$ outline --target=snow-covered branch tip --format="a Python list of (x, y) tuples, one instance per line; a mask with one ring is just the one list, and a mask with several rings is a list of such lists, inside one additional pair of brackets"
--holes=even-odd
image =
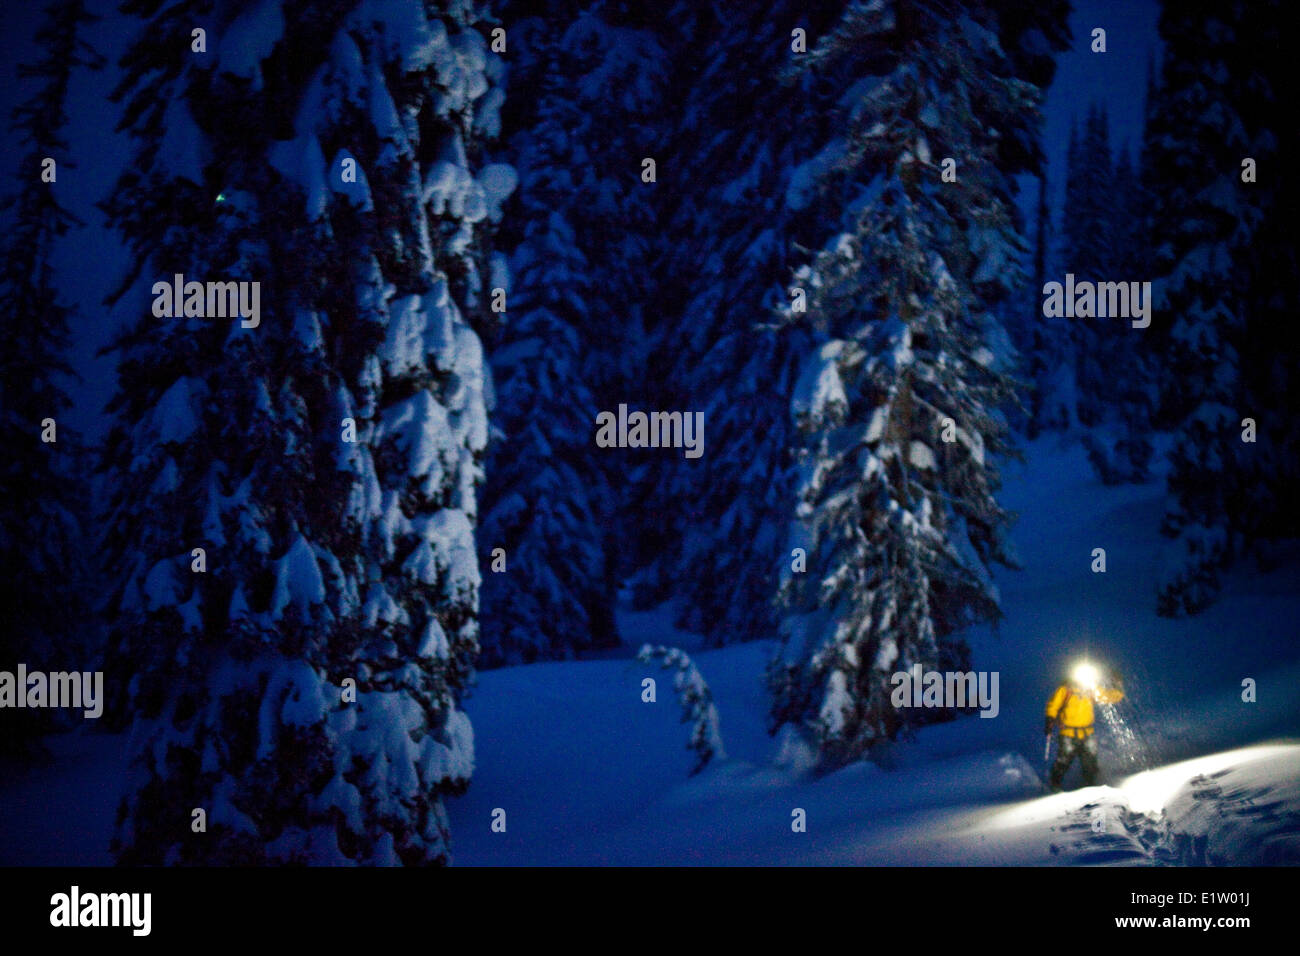
[(675, 670), (673, 682), (682, 705), (681, 723), (692, 723), (692, 731), (687, 747), (696, 753), (697, 761), (690, 773), (696, 775), (714, 758), (725, 759), (726, 757), (720, 732), (718, 714), (710, 688), (691, 658), (680, 647), (654, 646), (647, 643), (642, 646), (637, 655), (638, 662), (647, 663), (659, 658), (662, 668)]

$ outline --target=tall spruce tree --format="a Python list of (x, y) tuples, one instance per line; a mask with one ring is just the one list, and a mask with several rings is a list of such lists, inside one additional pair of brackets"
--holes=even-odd
[(1060, 370), (1064, 365), (1073, 376), (1073, 363), (1067, 346), (1070, 339), (1060, 320), (1043, 317), (1040, 297), (1041, 291), (1049, 280), (1048, 271), (1053, 259), (1051, 252), (1054, 240), (1047, 175), (1044, 170), (1038, 180), (1035, 212), (1032, 280), (1025, 294), (1024, 325), (1018, 338), (1024, 357), (1023, 374), (1031, 386), (1025, 423), (1027, 437), (1034, 438), (1044, 429), (1066, 428), (1074, 413), (1072, 402), (1063, 402), (1057, 381)]
[[(443, 795), (464, 789), (474, 767), (472, 728), (458, 704), (477, 650), (476, 486), (486, 437), (483, 357), (471, 320), (484, 309), (480, 257), (507, 178), (479, 168), (480, 141), (498, 128), (500, 61), (487, 52), (480, 15), (471, 3), (209, 3), (129, 0), (123, 11), (144, 18), (142, 35), (124, 57), (123, 124), (138, 140), (136, 159), (104, 206), (134, 253), (134, 265), (115, 300), (130, 325), (115, 342), (120, 380), (103, 464), (117, 479), (107, 516), (113, 650), (109, 668), (134, 722), (130, 781), (120, 808), (114, 851), (123, 863), (444, 863), (450, 858)], [(261, 300), (256, 319), (212, 311), (224, 292), (202, 285), (168, 294), (180, 275), (186, 283), (238, 282), (244, 305)], [(207, 832), (194, 832), (195, 810), (204, 811)]]
[[(1114, 272), (1114, 222), (1112, 186), (1114, 174), (1109, 139), (1109, 120), (1105, 108), (1093, 103), (1088, 111), (1081, 131), (1076, 138), (1072, 136), (1063, 225), (1063, 271), (1074, 274), (1076, 281), (1098, 282), (1111, 280)], [(1082, 426), (1093, 426), (1101, 423), (1108, 407), (1108, 357), (1114, 320), (1094, 318), (1069, 319), (1074, 341), (1072, 352), (1076, 361), (1077, 415)]]
[(640, 476), (649, 460), (635, 450), (595, 448), (595, 415), (620, 405), (661, 408), (660, 376), (647, 368), (646, 316), (655, 314), (648, 291), (665, 258), (666, 240), (658, 232), (658, 182), (644, 181), (646, 157), (663, 163), (665, 90), (671, 56), (661, 37), (675, 32), (660, 14), (630, 0), (577, 0), (537, 6), (513, 0), (503, 5), (519, 42), (512, 60), (511, 84), (520, 91), (508, 113), (513, 131), (507, 153), (521, 165), (524, 177), (506, 241), (513, 246), (518, 285), (493, 360), (499, 411), (495, 419), (502, 438), (489, 466), (482, 551), (485, 561), (497, 545), (506, 548), (507, 572), (491, 573), (485, 584), (484, 661), (487, 665), (556, 657), (618, 643), (613, 611), (620, 579), (657, 552), (648, 518), (637, 511), (646, 494)]
[[(593, 349), (588, 378), (598, 410), (613, 410), (625, 402), (631, 410), (671, 409), (670, 372), (654, 353), (654, 326), (660, 323), (668, 293), (659, 282), (675, 250), (661, 220), (665, 197), (686, 174), (666, 158), (678, 113), (672, 80), (679, 47), (690, 40), (660, 9), (636, 0), (594, 0), (563, 34), (567, 58), (576, 80), (573, 93), (589, 115), (592, 133), (584, 155), (593, 175), (576, 227), (595, 267), (597, 297), (592, 305), (600, 347)], [(662, 452), (630, 448), (598, 450), (596, 456), (616, 505), (606, 538), (612, 580), (628, 581), (640, 601), (665, 594), (664, 560), (672, 552), (677, 511), (659, 511), (653, 498), (655, 471), (662, 462)]]
[(1294, 177), (1282, 174), (1300, 154), (1300, 128), (1286, 120), (1288, 105), (1300, 101), (1300, 76), (1291, 64), (1300, 26), (1281, 3), (1274, 0), (1259, 7), (1248, 7), (1238, 24), (1239, 49), (1248, 53), (1239, 110), (1249, 135), (1250, 158), (1256, 159), (1255, 183), (1244, 183), (1245, 156), (1236, 160), (1240, 185), (1261, 187), (1253, 203), (1262, 212), (1252, 246), (1241, 262), (1251, 302), (1247, 337), (1238, 344), (1243, 368), (1247, 370), (1248, 403), (1236, 425), (1244, 430), (1244, 418), (1255, 418), (1259, 435), (1246, 454), (1243, 492), (1248, 498), (1246, 532), (1252, 554), (1262, 569), (1271, 569), (1291, 552), (1300, 533), (1300, 498), (1293, 491), (1300, 483), (1300, 419), (1294, 412), (1300, 405), (1300, 377), (1297, 373), (1298, 346), (1293, 319), (1300, 310), (1300, 290), (1294, 278), (1300, 271), (1294, 216), (1300, 205), (1300, 190)]
[(588, 149), (596, 130), (590, 104), (573, 95), (572, 70), (582, 51), (565, 48), (564, 34), (572, 22), (556, 7), (548, 17), (514, 22), (515, 50), (511, 75), (521, 107), (506, 111), (511, 127), (518, 131), (509, 144), (509, 155), (522, 181), (500, 242), (513, 246), (509, 316), (491, 353), (497, 403), (492, 431), (500, 436), (488, 461), (480, 551), (489, 572), (483, 582), (482, 667), (568, 657), (586, 649), (618, 645), (613, 616), (616, 588), (607, 536), (615, 497), (592, 441), (592, 425), (598, 410), (588, 379), (601, 370), (590, 357), (606, 348), (598, 312), (602, 248), (593, 240), (585, 205), (597, 186)]
[[(64, 414), (71, 407), (66, 387), (71, 371), (64, 358), (76, 312), (58, 292), (52, 257), (56, 242), (78, 221), (58, 199), (59, 186), (76, 166), (64, 135), (69, 82), (74, 67), (99, 68), (102, 59), (83, 40), (84, 25), (94, 19), (80, 0), (57, 0), (46, 5), (35, 36), (40, 58), (18, 68), (19, 79), (33, 91), (14, 112), (11, 127), (20, 152), (16, 191), (4, 200), (3, 271), (0, 275), (0, 309), (9, 331), (0, 364), (0, 414), (8, 440), (0, 475), (0, 497), (5, 503), (0, 525), (0, 667), (11, 671), (20, 662), (35, 671), (92, 670), (93, 643), (87, 591), (91, 584), (86, 563), (93, 550), (83, 506), (87, 499), (83, 452)], [(27, 751), (40, 734), (55, 727), (59, 710), (4, 707), (0, 712), (0, 751)]]
[[(840, 12), (838, 3), (777, 3), (758, 8), (741, 1), (707, 7), (686, 3), (673, 11), (673, 22), (689, 22), (696, 42), (683, 45), (676, 75), (686, 78), (665, 167), (678, 172), (671, 190), (663, 189), (660, 220), (668, 240), (657, 322), (649, 327), (653, 367), (663, 369), (667, 407), (702, 411), (708, 439), (701, 459), (661, 458), (648, 465), (646, 479), (653, 486), (643, 523), (666, 525), (655, 534), (660, 560), (651, 567), (660, 589), (653, 596), (676, 598), (679, 625), (701, 634), (709, 646), (774, 636), (777, 623), (775, 604), (792, 485), (788, 451), (796, 439), (787, 404), (807, 342), (797, 330), (777, 335), (769, 316), (779, 302), (788, 300), (785, 285), (802, 246), (815, 248), (825, 241), (841, 202), (853, 198), (815, 189), (816, 146), (829, 138), (834, 104), (829, 89), (818, 89), (811, 74), (790, 69), (807, 51), (793, 31), (815, 38), (827, 32)], [(737, 115), (788, 117), (792, 122), (737, 123)]]
[[(1162, 528), (1174, 543), (1158, 584), (1157, 610), (1164, 615), (1196, 613), (1208, 605), (1220, 588), (1223, 569), (1264, 541), (1300, 535), (1297, 510), (1284, 488), (1295, 478), (1300, 450), (1292, 409), (1294, 373), (1281, 368), (1294, 357), (1293, 344), (1279, 329), (1294, 311), (1297, 294), (1277, 279), (1296, 263), (1286, 203), (1294, 194), (1285, 177), (1253, 177), (1247, 168), (1280, 170), (1295, 153), (1295, 132), (1279, 119), (1287, 99), (1288, 58), (1294, 33), (1279, 4), (1165, 4), (1158, 25), (1166, 50), (1145, 144), (1154, 204), (1157, 340), (1168, 352), (1161, 388), (1160, 415), (1175, 424), (1168, 479), (1169, 496)], [(1263, 438), (1248, 442), (1248, 417)]]
[[(1040, 90), (1017, 76), (999, 41), (997, 10), (986, 4), (969, 5), (955, 16), (945, 3), (879, 1), (851, 6), (840, 23), (809, 58), (810, 67), (850, 63), (860, 79), (846, 103), (844, 165), (873, 186), (844, 232), (797, 278), (811, 290), (807, 316), (786, 316), (811, 328), (820, 344), (802, 376), (793, 407), (804, 436), (796, 542), (807, 551), (807, 572), (788, 575), (784, 652), (771, 666), (773, 728), (792, 723), (810, 730), (826, 763), (851, 759), (921, 717), (891, 705), (890, 674), (913, 666), (962, 670), (968, 653), (959, 636), (964, 626), (1000, 616), (991, 565), (1015, 563), (1004, 537), (1010, 518), (993, 497), (999, 483), (995, 459), (1012, 452), (1001, 407), (1014, 398), (1003, 329), (987, 307), (1017, 287), (1024, 250), (1012, 209), (1012, 173), (1042, 157), (1028, 147), (1018, 162), (1009, 160), (999, 136), (1032, 148)], [(946, 158), (955, 160), (956, 179), (941, 175)]]
[[(1061, 352), (1074, 365), (1073, 377), (1078, 421), (1086, 428), (1081, 437), (1095, 471), (1105, 484), (1146, 480), (1152, 455), (1151, 420), (1155, 396), (1149, 340), (1145, 329), (1134, 329), (1126, 316), (1102, 315), (1100, 293), (1093, 317), (1077, 316), (1055, 322), (1065, 333), (1055, 337), (1065, 346)], [(1090, 106), (1081, 132), (1071, 129), (1062, 249), (1063, 271), (1074, 274), (1076, 282), (1139, 282), (1148, 280), (1144, 190), (1127, 148), (1110, 149), (1107, 111), (1096, 103)], [(1111, 428), (1118, 432), (1118, 439), (1107, 438)], [(1060, 425), (1060, 416), (1049, 416), (1049, 420)]]
[[(1147, 480), (1154, 449), (1152, 438), (1156, 395), (1154, 361), (1146, 329), (1135, 329), (1131, 322), (1110, 317), (1106, 331), (1110, 346), (1107, 350), (1108, 366), (1113, 382), (1110, 395), (1117, 411), (1119, 435), (1101, 473), (1112, 481), (1141, 482)], [(1149, 282), (1149, 239), (1146, 230), (1147, 201), (1140, 170), (1135, 167), (1128, 149), (1123, 148), (1115, 165), (1111, 207), (1115, 273), (1111, 281)]]

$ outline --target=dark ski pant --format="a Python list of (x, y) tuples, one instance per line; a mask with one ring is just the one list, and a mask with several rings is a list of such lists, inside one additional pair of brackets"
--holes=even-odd
[(1070, 737), (1062, 735), (1058, 736), (1058, 751), (1050, 773), (1050, 785), (1053, 790), (1059, 790), (1066, 774), (1076, 757), (1080, 762), (1084, 786), (1095, 786), (1099, 778), (1098, 750), (1095, 733), (1082, 738)]

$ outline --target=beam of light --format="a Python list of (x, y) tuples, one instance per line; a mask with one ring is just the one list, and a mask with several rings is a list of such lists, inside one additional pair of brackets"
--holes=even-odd
[(1231, 768), (1241, 768), (1262, 760), (1296, 759), (1297, 747), (1285, 744), (1261, 744), (1179, 762), (1128, 777), (1114, 787), (1103, 786), (1077, 789), (1001, 806), (976, 816), (972, 829), (979, 832), (988, 832), (1055, 823), (1091, 804), (1110, 805), (1120, 804), (1137, 813), (1158, 819), (1173, 798), (1197, 778)]
[(1092, 689), (1097, 686), (1100, 675), (1097, 667), (1089, 661), (1083, 661), (1076, 666), (1072, 674), (1074, 682), (1087, 689)]
[(1188, 785), (1194, 778), (1213, 774), (1223, 770), (1241, 766), (1260, 760), (1276, 758), (1292, 748), (1276, 745), (1260, 745), (1209, 755), (1184, 761), (1137, 774), (1124, 780), (1119, 786), (1131, 810), (1150, 816), (1158, 816), (1178, 791)]
[(982, 815), (976, 829), (990, 832), (1053, 823), (1068, 817), (1072, 813), (1099, 800), (1098, 788), (1082, 788), (1082, 789), (1043, 796), (1000, 807)]

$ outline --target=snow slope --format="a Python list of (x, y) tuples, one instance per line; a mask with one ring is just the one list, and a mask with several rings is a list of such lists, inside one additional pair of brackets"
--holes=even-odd
[[(628, 615), (621, 627), (631, 643), (650, 639), (687, 646), (715, 694), (728, 759), (687, 780), (690, 759), (670, 687), (661, 680), (657, 704), (641, 703), (640, 680), (658, 670), (613, 660), (538, 665), (485, 673), (467, 709), (476, 726), (479, 764), (469, 794), (450, 804), (456, 860), (461, 865), (775, 863), (982, 864), (1300, 862), (1300, 745), (1248, 746), (1300, 733), (1298, 568), (1236, 574), (1220, 603), (1196, 619), (1173, 621), (1154, 616), (1153, 572), (1161, 554), (1158, 527), (1163, 484), (1102, 488), (1077, 444), (1051, 435), (1026, 448), (1027, 465), (1009, 468), (1002, 501), (1022, 515), (1015, 536), (1026, 571), (1001, 575), (1006, 618), (999, 632), (973, 634), (975, 667), (1000, 673), (1000, 714), (931, 727), (866, 763), (814, 781), (802, 772), (800, 753), (766, 735), (762, 669), (773, 646), (766, 642), (712, 651), (698, 651), (689, 635), (669, 633), (671, 613)], [(1069, 661), (1083, 652), (1122, 667), (1128, 693), (1103, 732), (1102, 765), (1109, 781), (1123, 783), (1040, 798), (1043, 705)], [(1095, 547), (1107, 549), (1107, 572), (1090, 571)], [(496, 808), (507, 811), (506, 833), (493, 832), (489, 823)], [(791, 832), (792, 811), (806, 810), (807, 833)], [(1244, 678), (1257, 681), (1257, 702), (1242, 701)]]
[[(449, 801), (455, 859), (459, 865), (584, 864), (1300, 864), (1300, 651), (1295, 622), (1300, 620), (1300, 567), (1288, 566), (1268, 574), (1244, 571), (1230, 581), (1219, 604), (1194, 620), (1156, 619), (1151, 582), (1160, 542), (1157, 530), (1161, 485), (1103, 489), (1077, 446), (1049, 436), (1026, 449), (1028, 465), (1009, 470), (1002, 500), (1022, 515), (1015, 535), (1026, 570), (1001, 575), (1006, 617), (999, 634), (974, 634), (975, 667), (1000, 671), (999, 715), (929, 727), (864, 763), (815, 780), (805, 772), (806, 754), (765, 732), (766, 698), (761, 681), (770, 641), (704, 652), (669, 626), (670, 608), (625, 617), (626, 656), (508, 668), (484, 673), (465, 707), (474, 724), (478, 765), (468, 794)], [(52, 742), (58, 759), (45, 767), (0, 767), (0, 863), (110, 863), (107, 850), (125, 737), (73, 734)], [(1084, 650), (1124, 668), (1128, 695), (1103, 733), (1102, 766), (1110, 785), (1041, 797), (1042, 708), (1066, 662)], [(728, 757), (688, 778), (693, 759), (667, 671), (631, 660), (643, 640), (686, 646), (712, 688)], [(1107, 548), (1107, 573), (1090, 572), (1093, 547)], [(657, 703), (641, 702), (642, 678), (658, 680)], [(1242, 702), (1241, 680), (1257, 681), (1257, 703)], [(795, 809), (806, 811), (807, 832), (790, 829)], [(506, 810), (506, 832), (491, 829), (495, 809)]]

